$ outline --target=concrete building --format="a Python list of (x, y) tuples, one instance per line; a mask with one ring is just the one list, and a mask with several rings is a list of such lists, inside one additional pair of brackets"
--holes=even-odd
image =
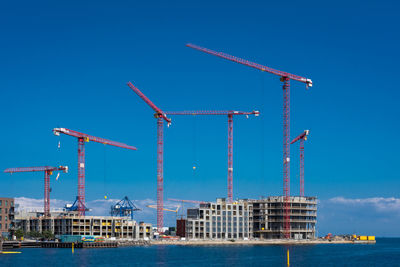
[(186, 236), (186, 219), (180, 218), (181, 219), (177, 219), (176, 228), (176, 236), (185, 238)]
[(0, 234), (4, 237), (9, 237), (11, 231), (15, 230), (14, 229), (14, 199), (12, 198), (0, 198)]
[(253, 224), (252, 220), (253, 216), (253, 212), (252, 203), (246, 200), (241, 200), (228, 204), (224, 198), (219, 198), (216, 202), (212, 202), (204, 204), (200, 204), (199, 208), (195, 208), (187, 209), (186, 233), (185, 234), (187, 239), (242, 239), (251, 238), (253, 233)]
[[(261, 239), (277, 239), (284, 238), (284, 197), (280, 196), (272, 196), (258, 200), (238, 200), (232, 203), (227, 203), (225, 199), (219, 199), (214, 203), (200, 204), (199, 208), (193, 208), (187, 209), (187, 220), (177, 220), (177, 230), (182, 237), (182, 232), (187, 239), (250, 239), (254, 238)], [(317, 201), (316, 197), (290, 197), (290, 221), (291, 228), (290, 233), (292, 239), (314, 239), (316, 233)]]
[[(273, 239), (284, 238), (284, 197), (280, 196), (273, 196), (262, 199), (252, 201), (253, 209), (253, 229), (254, 237), (257, 238)], [(290, 198), (290, 222), (291, 228), (290, 232), (291, 238), (298, 239), (311, 239), (315, 238), (315, 229), (317, 214), (317, 201), (316, 197), (298, 197), (294, 196)]]
[(17, 216), (17, 227), (22, 229), (25, 232), (30, 232), (34, 231), (42, 233), (44, 231), (50, 231), (56, 235), (88, 235), (101, 236), (107, 238), (114, 238), (118, 239), (122, 238), (131, 239), (150, 239), (152, 236), (152, 228), (151, 224), (140, 222), (139, 224), (135, 221), (127, 217), (95, 216), (80, 216), (74, 212), (65, 212), (63, 213), (52, 213), (50, 217), (41, 216), (41, 213), (34, 213), (22, 214)]

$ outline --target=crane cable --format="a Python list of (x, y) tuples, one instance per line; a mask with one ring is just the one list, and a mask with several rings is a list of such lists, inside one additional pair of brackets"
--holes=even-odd
[(197, 123), (196, 116), (194, 116), (193, 125), (193, 131), (192, 150), (193, 156), (192, 154), (193, 162), (193, 177), (195, 177), (195, 173), (197, 166), (196, 168), (197, 158)]
[(104, 199), (107, 200), (106, 187), (106, 145), (104, 144), (104, 155), (103, 172), (103, 185)]
[[(59, 166), (61, 166), (62, 165), (61, 160), (62, 156), (61, 158), (61, 141), (60, 137), (61, 138), (59, 134), (58, 139), (57, 151), (58, 157), (57, 155)], [(60, 174), (60, 172), (58, 172), (56, 177), (56, 181), (58, 181)]]
[(262, 188), (266, 188), (265, 179), (265, 151), (265, 120), (263, 115), (265, 110), (265, 93), (264, 89), (265, 87), (264, 76), (266, 75), (261, 75), (261, 82), (260, 109), (260, 113), (261, 119), (260, 117), (261, 127), (261, 147), (260, 145), (261, 151), (261, 161), (260, 168), (261, 168), (260, 172), (260, 176)]

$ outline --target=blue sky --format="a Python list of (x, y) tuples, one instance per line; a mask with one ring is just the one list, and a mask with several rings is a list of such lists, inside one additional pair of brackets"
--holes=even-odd
[[(319, 1), (277, 2), (257, 1), (235, 2), (149, 1), (145, 3), (129, 1), (109, 2), (105, 1), (29, 2), (4, 2), (0, 11), (0, 60), (0, 111), (2, 123), (0, 169), (19, 166), (68, 165), (71, 171), (52, 183), (52, 199), (73, 200), (76, 194), (77, 140), (68, 136), (55, 137), (51, 130), (55, 127), (64, 127), (137, 146), (138, 152), (92, 143), (86, 144), (86, 195), (89, 202), (106, 196), (117, 200), (128, 194), (132, 199), (154, 199), (156, 195), (156, 122), (151, 109), (125, 85), (130, 80), (163, 110), (237, 109), (246, 111), (259, 110), (261, 117), (234, 118), (234, 197), (246, 198), (282, 194), (282, 90), (278, 77), (208, 55), (184, 47), (189, 42), (224, 52), (312, 79), (315, 85), (307, 91), (301, 83), (291, 82), (291, 136), (295, 137), (305, 129), (310, 129), (310, 136), (305, 145), (305, 193), (327, 201), (340, 197), (347, 199), (399, 198), (400, 181), (398, 172), (399, 92), (397, 83), (400, 39), (398, 34), (399, 4), (394, 1), (337, 1), (329, 3)], [(173, 125), (165, 130), (165, 197), (211, 200), (226, 195), (227, 122), (225, 117), (172, 117)], [(9, 175), (1, 173), (0, 196), (43, 198), (43, 176), (39, 172)], [(292, 146), (291, 187), (293, 195), (298, 193), (298, 145)], [(321, 221), (328, 232), (335, 224)], [(344, 224), (340, 231), (354, 231)], [(393, 235), (400, 235), (393, 223)], [(372, 220), (383, 214), (371, 213)], [(399, 214), (398, 208), (392, 212)]]

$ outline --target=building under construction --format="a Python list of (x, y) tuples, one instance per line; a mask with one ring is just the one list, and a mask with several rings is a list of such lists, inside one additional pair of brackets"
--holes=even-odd
[(42, 216), (44, 213), (29, 212), (31, 213), (19, 214), (16, 216), (17, 226), (25, 232), (30, 232), (35, 231), (41, 233), (44, 231), (50, 231), (56, 235), (88, 235), (101, 236), (105, 238), (114, 238), (118, 239), (122, 238), (133, 239), (148, 239), (152, 238), (152, 225), (148, 223), (138, 222), (128, 217), (100, 216), (81, 216), (76, 213), (78, 212), (70, 212), (52, 213), (51, 216)]
[[(200, 204), (199, 208), (193, 208), (187, 209), (187, 220), (178, 220), (177, 227), (177, 232), (182, 237), (189, 239), (250, 239), (254, 238), (265, 239), (274, 239), (285, 238), (284, 215), (285, 198), (281, 196), (273, 196), (257, 200), (238, 200), (231, 203), (222, 198), (215, 202), (211, 202)], [(299, 239), (311, 239), (315, 238), (315, 230), (317, 211), (317, 201), (315, 197), (290, 197), (290, 238)]]
[[(284, 217), (284, 203), (285, 205), (284, 197), (280, 196), (271, 196), (258, 200), (252, 200), (253, 214), (253, 234), (254, 238), (269, 239), (285, 238)], [(317, 201), (316, 197), (303, 197), (293, 196), (289, 198), (290, 207), (289, 205), (290, 223), (290, 238), (295, 239), (315, 239), (315, 229), (317, 213)]]

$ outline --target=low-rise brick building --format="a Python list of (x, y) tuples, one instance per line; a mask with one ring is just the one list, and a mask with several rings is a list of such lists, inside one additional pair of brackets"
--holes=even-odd
[(12, 198), (0, 198), (0, 232), (3, 237), (9, 237), (10, 233), (10, 231), (14, 231), (14, 199)]

